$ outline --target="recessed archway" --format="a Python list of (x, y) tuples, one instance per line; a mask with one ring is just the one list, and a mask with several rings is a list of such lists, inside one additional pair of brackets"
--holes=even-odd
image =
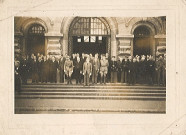
[[(110, 29), (110, 42), (108, 42), (108, 51), (110, 54), (110, 56), (116, 56), (117, 54), (117, 49), (116, 34), (118, 33), (118, 29), (117, 22), (114, 18), (108, 17), (103, 17), (105, 18), (100, 17), (103, 19), (107, 22)], [(62, 54), (69, 54), (69, 33), (70, 27), (73, 21), (76, 17), (65, 17), (62, 22), (61, 27), (61, 33), (63, 33), (63, 40), (61, 40), (62, 50)]]
[(29, 27), (27, 35), (28, 35), (27, 40), (27, 48), (26, 46), (27, 50), (26, 51), (28, 55), (31, 55), (32, 53), (36, 55), (37, 53), (44, 54), (45, 54), (45, 35), (44, 37), (45, 30), (43, 26), (39, 24), (31, 24), (33, 25)]
[(90, 17), (76, 17), (73, 21), (70, 26), (68, 38), (68, 52), (69, 54), (76, 53), (88, 53), (96, 54), (94, 53), (102, 54), (109, 53), (110, 55), (110, 28), (107, 22), (104, 18)]
[(155, 41), (154, 37), (156, 34), (156, 30), (153, 24), (149, 22), (145, 21), (147, 22), (141, 21), (143, 22), (139, 21), (141, 22), (137, 22), (133, 27), (132, 31), (130, 31), (134, 34), (133, 45), (132, 43), (133, 52), (133, 56), (140, 55), (138, 56), (143, 55), (150, 55), (155, 56)]
[[(46, 23), (41, 19), (36, 17), (37, 18), (30, 18), (25, 20), (21, 25), (20, 30), (23, 34), (24, 35), (23, 42), (22, 51), (24, 55), (30, 55), (30, 53), (37, 53), (36, 48), (32, 51), (34, 52), (30, 51), (33, 49), (29, 50), (29, 47), (33, 46), (30, 44), (35, 44), (35, 43), (36, 40), (36, 42), (38, 41), (38, 43), (36, 43), (36, 44), (40, 45), (37, 47), (40, 48), (39, 51), (40, 49), (43, 50), (38, 52), (45, 54), (46, 54), (47, 50), (45, 34), (48, 33), (48, 28)], [(33, 29), (38, 29), (38, 31), (33, 31), (31, 32), (32, 27), (36, 27)], [(40, 31), (42, 33), (36, 33)], [(43, 37), (41, 38), (40, 39), (39, 37)], [(38, 38), (38, 39), (37, 40), (37, 36)], [(39, 30), (40, 29), (42, 30)], [(31, 39), (32, 38), (34, 39)]]

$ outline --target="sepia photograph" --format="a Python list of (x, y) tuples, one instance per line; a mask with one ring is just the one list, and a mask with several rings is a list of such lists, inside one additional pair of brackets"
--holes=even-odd
[(138, 17), (111, 17), (81, 16), (57, 17), (15, 16), (14, 19), (14, 106), (14, 114), (91, 114), (114, 113), (118, 114), (131, 113), (143, 113), (166, 114), (166, 16)]

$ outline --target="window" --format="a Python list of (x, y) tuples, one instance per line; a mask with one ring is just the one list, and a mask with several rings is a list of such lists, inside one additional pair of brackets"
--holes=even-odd
[(82, 17), (80, 18), (76, 18), (76, 22), (75, 20), (74, 23), (73, 22), (71, 29), (72, 27), (72, 35), (109, 35), (108, 26), (104, 20), (99, 19), (101, 18), (91, 17)]
[(29, 28), (28, 33), (31, 35), (42, 35), (46, 32), (45, 31), (44, 27), (38, 24), (35, 24), (33, 25)]

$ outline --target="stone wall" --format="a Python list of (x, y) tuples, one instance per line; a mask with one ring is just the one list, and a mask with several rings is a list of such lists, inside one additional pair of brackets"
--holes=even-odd
[[(111, 56), (116, 56), (133, 55), (133, 43), (134, 35), (133, 33), (135, 29), (139, 26), (144, 26), (144, 25), (150, 29), (153, 34), (154, 38), (153, 49), (153, 54), (154, 56), (161, 53), (165, 53), (166, 49), (166, 18), (164, 17), (106, 17), (105, 19), (108, 23), (110, 27), (111, 31), (110, 48), (111, 52)], [(14, 21), (15, 23), (15, 28), (14, 26), (15, 34), (15, 52), (18, 52), (17, 48), (19, 48), (22, 55), (23, 54), (24, 55), (26, 51), (26, 44), (27, 33), (30, 26), (35, 23), (41, 24), (45, 29), (45, 54), (58, 55), (64, 54), (68, 54), (68, 47), (69, 49), (68, 42), (68, 33), (70, 25), (74, 18), (75, 17), (15, 17)], [(163, 47), (164, 49), (159, 49)], [(18, 42), (19, 40), (19, 44), (17, 44)]]

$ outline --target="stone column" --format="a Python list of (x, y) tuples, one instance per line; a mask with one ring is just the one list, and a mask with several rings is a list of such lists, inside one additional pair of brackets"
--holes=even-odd
[(116, 37), (118, 40), (118, 56), (124, 57), (125, 56), (133, 56), (133, 41), (134, 35), (116, 35)]
[(58, 56), (62, 54), (61, 51), (62, 53), (62, 43), (61, 45), (60, 41), (63, 36), (62, 34), (54, 33), (47, 33), (45, 34), (46, 40), (46, 44), (47, 42), (46, 47), (46, 51), (47, 53), (45, 54), (54, 55), (58, 55)]
[(156, 58), (158, 55), (162, 55), (166, 54), (166, 35), (164, 34), (158, 34), (160, 35), (155, 35), (154, 37), (156, 41), (156, 47), (155, 45), (156, 54)]
[(15, 57), (19, 57), (21, 54), (21, 52), (24, 56), (25, 53), (23, 49), (22, 38), (23, 40), (23, 33), (19, 32), (15, 32), (14, 37), (14, 52), (15, 56), (13, 57), (17, 56)]

